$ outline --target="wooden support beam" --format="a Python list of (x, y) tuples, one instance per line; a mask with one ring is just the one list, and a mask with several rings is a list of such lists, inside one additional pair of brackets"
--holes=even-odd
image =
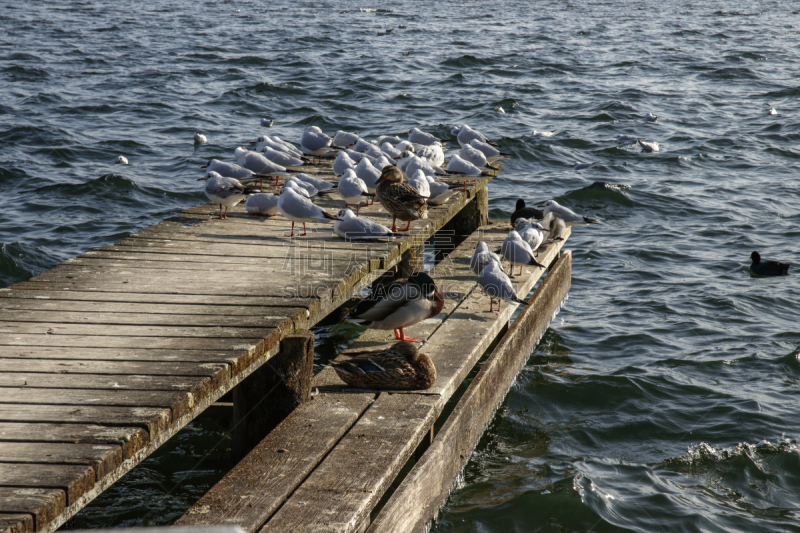
[(268, 361), (233, 389), (234, 408), (233, 457), (238, 460), (244, 458), (258, 443), (299, 405), (309, 400), (311, 381), (313, 375), (314, 335), (310, 332), (290, 334), (281, 341), (279, 353)]
[(571, 252), (563, 253), (555, 266), (532, 296), (529, 305), (525, 307), (472, 382), (430, 447), (388, 501), (369, 528), (368, 533), (423, 531), (447, 497), (455, 479), (470, 455), (518, 372), (527, 360), (532, 349), (545, 330), (567, 293), (571, 283)]

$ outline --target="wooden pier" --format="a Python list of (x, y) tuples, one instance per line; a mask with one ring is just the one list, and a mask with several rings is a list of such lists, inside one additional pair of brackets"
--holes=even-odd
[[(543, 246), (537, 260), (551, 268), (513, 324), (508, 326), (517, 307), (504, 304), (500, 313), (492, 313), (468, 265), (478, 239), (497, 249), (510, 228), (507, 220), (488, 222), (488, 178), (474, 183), (444, 206), (430, 206), (428, 220), (413, 222), (410, 235), (381, 242), (347, 243), (333, 235), (331, 224), (308, 224), (308, 236), (287, 238), (290, 222), (280, 217), (265, 219), (247, 215), (242, 205), (230, 210), (228, 220), (216, 220), (217, 207), (209, 204), (188, 210), (113, 245), (92, 250), (28, 281), (0, 291), (0, 533), (52, 532), (224, 394), (234, 391), (234, 455), (243, 459), (175, 524), (186, 526), (237, 525), (247, 532), (320, 531), (421, 531), (439, 508), (496, 408), (564, 298), (570, 285), (571, 255), (560, 251), (564, 241)], [(329, 367), (312, 377), (313, 335), (307, 330), (372, 283), (422, 268), (426, 240), (449, 253), (430, 273), (446, 296), (441, 314), (405, 330), (424, 342), (421, 349), (435, 361), (438, 382), (427, 391), (385, 392), (348, 389)], [(369, 330), (353, 344), (355, 350), (393, 344), (392, 332)], [(520, 296), (527, 294), (545, 274), (542, 268), (529, 267), (514, 280)], [(377, 205), (360, 209), (364, 215), (385, 223), (391, 218)], [(493, 344), (498, 343), (462, 395), (464, 381)], [(333, 213), (344, 204), (335, 196), (314, 202)], [(334, 179), (328, 165), (314, 168), (320, 177)], [(457, 248), (447, 246), (460, 236), (469, 236)]]
[[(392, 268), (402, 273), (421, 265), (424, 242), (445, 226), (456, 234), (467, 234), (486, 223), (488, 178), (474, 183), (443, 206), (429, 208), (429, 219), (413, 222), (410, 235), (384, 242), (346, 243), (333, 235), (330, 224), (308, 224), (308, 236), (288, 239), (289, 222), (281, 217), (262, 219), (247, 215), (242, 205), (230, 211), (228, 220), (216, 220), (216, 205), (195, 207), (119, 242), (87, 252), (29, 280), (0, 291), (0, 533), (55, 530), (219, 398), (234, 388), (239, 420), (249, 411), (251, 420), (270, 415), (268, 405), (252, 406), (269, 374), (277, 374), (280, 381), (297, 378), (281, 408), (325, 404), (328, 392), (307, 403), (313, 347), (308, 329)], [(265, 436), (249, 429), (236, 440), (242, 455)], [(361, 414), (367, 394), (348, 394), (347, 407)], [(384, 223), (390, 219), (378, 204), (361, 212)], [(340, 209), (344, 203), (335, 198), (316, 202), (332, 212)], [(330, 166), (310, 170), (331, 179)]]

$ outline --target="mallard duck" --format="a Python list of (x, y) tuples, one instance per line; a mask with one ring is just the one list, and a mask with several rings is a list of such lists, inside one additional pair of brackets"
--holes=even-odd
[(407, 227), (401, 231), (409, 231), (411, 221), (427, 218), (427, 205), (425, 200), (415, 188), (403, 182), (403, 174), (396, 166), (386, 166), (376, 182), (377, 186), (376, 194), (381, 204), (393, 217), (392, 231), (398, 231), (396, 227), (396, 218), (408, 222)]
[(436, 380), (436, 369), (430, 358), (425, 354), (419, 352), (415, 345), (409, 342), (398, 342), (388, 349), (351, 353), (354, 357), (344, 362), (332, 362), (331, 365), (342, 380), (349, 385), (356, 387), (372, 389), (380, 389), (423, 390), (432, 387)]
[(788, 275), (789, 263), (780, 262), (771, 260), (762, 262), (759, 252), (752, 252), (751, 257), (752, 262), (750, 269), (754, 274), (762, 276), (773, 276)]
[(397, 280), (387, 286), (379, 286), (370, 296), (359, 303), (350, 313), (350, 321), (370, 329), (392, 329), (396, 339), (402, 341), (419, 342), (418, 340), (404, 335), (404, 328), (435, 316), (440, 313), (444, 305), (443, 294), (430, 276), (423, 272), (413, 274), (407, 279)]

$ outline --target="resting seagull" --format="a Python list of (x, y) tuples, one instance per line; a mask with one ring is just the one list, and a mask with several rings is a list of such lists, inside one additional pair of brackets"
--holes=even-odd
[(542, 206), (538, 206), (544, 208), (543, 213), (546, 217), (550, 212), (564, 221), (567, 227), (583, 224), (600, 224), (598, 221), (578, 214), (566, 207), (560, 205), (554, 200), (547, 200)]
[(395, 235), (389, 228), (365, 218), (359, 217), (348, 208), (340, 210), (337, 214), (337, 220), (334, 224), (334, 231), (336, 235), (347, 240), (372, 239), (382, 239), (391, 237)]
[(286, 218), (292, 221), (292, 227), (290, 237), (294, 236), (293, 231), (295, 222), (303, 223), (304, 232), (302, 236), (306, 236), (306, 222), (319, 221), (336, 220), (335, 216), (331, 215), (319, 207), (313, 204), (310, 199), (303, 196), (293, 188), (289, 187), (284, 187), (281, 191), (278, 204), (279, 212)]
[(503, 271), (501, 266), (496, 261), (489, 261), (480, 273), (478, 277), (478, 283), (484, 293), (490, 297), (490, 308), (487, 312), (492, 312), (493, 303), (495, 298), (499, 299), (497, 312), (500, 312), (501, 301), (504, 300), (520, 304), (528, 304), (517, 296), (510, 279)]
[[(250, 192), (237, 179), (223, 177), (216, 172), (211, 171), (197, 181), (206, 181), (204, 192), (211, 202), (220, 205), (219, 219), (226, 219), (228, 207), (234, 206), (241, 202)], [(223, 216), (223, 204), (225, 207), (225, 213)]]

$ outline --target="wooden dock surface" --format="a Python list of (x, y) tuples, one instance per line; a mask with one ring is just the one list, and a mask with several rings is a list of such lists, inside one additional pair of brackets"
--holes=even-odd
[[(475, 275), (468, 266), (477, 240), (485, 240), (491, 249), (498, 248), (510, 229), (507, 219), (482, 227), (432, 270), (431, 275), (445, 294), (445, 307), (440, 315), (406, 329), (407, 334), (423, 341), (422, 351), (431, 357), (437, 368), (437, 383), (427, 391), (382, 392), (351, 389), (342, 383), (329, 366), (315, 377), (313, 386), (320, 392), (313, 400), (300, 406), (275, 430), (178, 521), (176, 525), (203, 525), (228, 524), (241, 526), (246, 532), (321, 531), (362, 532), (371, 522), (371, 514), (412, 455), (421, 454), (430, 443), (434, 423), (477, 362), (507, 325), (517, 306), (504, 303), (501, 313), (486, 313), (488, 300), (477, 285)], [(549, 319), (536, 325), (543, 332), (554, 309), (558, 308), (569, 285), (569, 274), (556, 285), (564, 292), (546, 293), (546, 306), (541, 302), (536, 308)], [(351, 348), (358, 350), (388, 346), (394, 342), (391, 332), (369, 330)], [(514, 281), (520, 295), (526, 295), (545, 272), (540, 268), (528, 267)], [(563, 242), (543, 246), (538, 259), (549, 266), (558, 258)]]
[[(400, 261), (404, 253), (421, 245), (479, 195), (485, 195), (489, 177), (474, 184), (443, 206), (430, 206), (428, 219), (412, 223), (411, 235), (388, 241), (350, 244), (334, 236), (331, 224), (308, 224), (308, 236), (287, 238), (290, 222), (280, 217), (265, 219), (247, 215), (242, 204), (228, 211), (229, 220), (216, 220), (217, 206), (209, 204), (193, 208), (110, 246), (89, 251), (29, 280), (0, 291), (0, 532), (53, 531), (198, 415), (279, 351), (282, 337), (309, 328)], [(362, 395), (347, 395), (341, 417), (363, 411)], [(377, 203), (361, 213), (385, 224), (391, 220)], [(315, 203), (334, 213), (344, 205), (335, 194)], [(334, 179), (328, 165), (311, 169), (322, 177)], [(326, 438), (336, 440), (338, 425)], [(337, 418), (324, 421), (334, 428)]]

